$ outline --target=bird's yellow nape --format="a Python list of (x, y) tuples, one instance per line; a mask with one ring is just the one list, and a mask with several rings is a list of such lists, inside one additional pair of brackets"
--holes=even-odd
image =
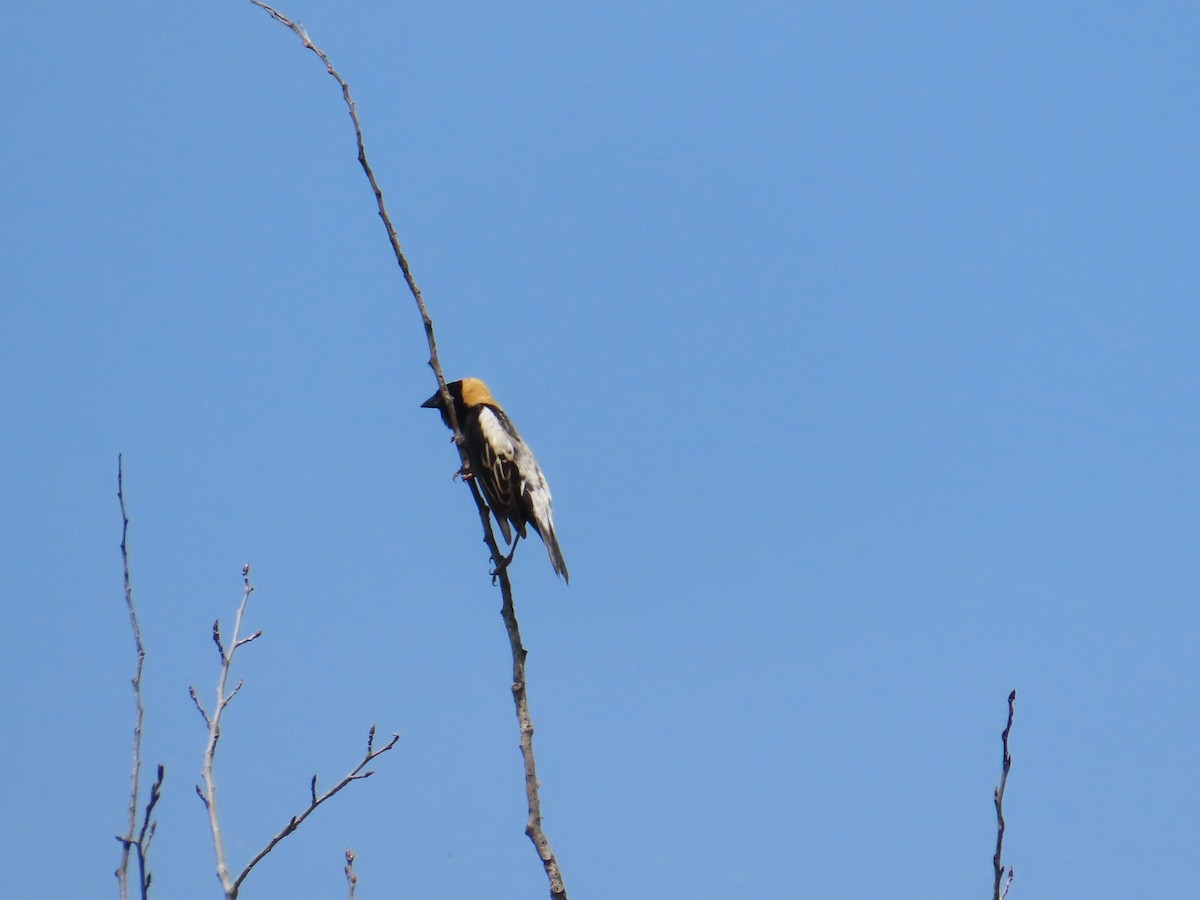
[(487, 404), (496, 406), (496, 401), (492, 396), (486, 384), (480, 379), (471, 377), (462, 379), (461, 383), (462, 397), (463, 404), (468, 408)]

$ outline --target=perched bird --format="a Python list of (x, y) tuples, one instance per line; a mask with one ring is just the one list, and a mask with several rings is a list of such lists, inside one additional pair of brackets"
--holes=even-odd
[[(542, 539), (555, 572), (569, 583), (569, 573), (558, 544), (553, 521), (551, 492), (533, 454), (507, 415), (497, 403), (482, 380), (474, 377), (447, 384), (469, 461), (469, 476), (477, 481), (506, 541), (515, 551), (516, 541), (526, 536), (526, 524), (532, 526)], [(440, 391), (421, 404), (423, 408), (437, 408), (446, 427), (452, 427)], [(510, 522), (517, 535), (515, 540), (510, 529)]]

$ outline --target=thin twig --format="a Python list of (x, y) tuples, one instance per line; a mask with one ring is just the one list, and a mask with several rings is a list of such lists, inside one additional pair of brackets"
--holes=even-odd
[(216, 689), (216, 702), (211, 716), (206, 712), (194, 688), (189, 688), (190, 695), (207, 726), (209, 735), (206, 747), (202, 772), (203, 786), (197, 785), (195, 789), (207, 810), (215, 851), (217, 873), (227, 900), (236, 900), (243, 882), (258, 863), (270, 853), (277, 844), (293, 832), (318, 807), (352, 782), (370, 777), (374, 771), (363, 771), (370, 762), (393, 748), (400, 739), (396, 733), (385, 747), (374, 749), (375, 725), (369, 729), (366, 754), (355, 768), (331, 789), (318, 796), (316, 774), (310, 782), (310, 803), (301, 813), (293, 817), (249, 862), (234, 879), (231, 875), (221, 833), (214, 770), (214, 759), (221, 731), (221, 720), (225, 710), (243, 686), (241, 678), (232, 690), (228, 690), (228, 678), (237, 650), (263, 635), (261, 630), (244, 637), (240, 636), (243, 619), (249, 599), (254, 589), (249, 580), (250, 567), (247, 563), (242, 570), (244, 586), (243, 596), (237, 611), (231, 641), (227, 653), (221, 639), (219, 622), (214, 622), (212, 633), (221, 661), (221, 669)]
[(217, 875), (228, 900), (236, 900), (239, 885), (231, 879), (221, 832), (213, 764), (220, 735), (221, 721), (226, 708), (243, 685), (240, 680), (232, 692), (227, 692), (228, 677), (237, 649), (261, 635), (261, 630), (245, 640), (239, 637), (242, 621), (247, 604), (254, 589), (249, 580), (250, 566), (245, 564), (242, 571), (244, 588), (242, 599), (237, 611), (230, 649), (226, 652), (221, 640), (219, 621), (214, 621), (212, 635), (220, 656), (221, 664), (215, 695), (215, 704), (211, 715), (205, 712), (194, 688), (189, 688), (190, 695), (208, 726), (208, 739), (205, 750), (202, 771), (203, 789), (197, 784), (196, 791), (206, 807), (215, 850)]
[[(519, 725), (529, 814), (526, 830), (544, 866), (553, 900), (566, 900), (567, 895), (557, 860), (542, 829), (538, 785), (532, 744), (533, 728), (526, 695), (525, 664), (527, 653), (522, 644), (512, 596), (505, 555), (501, 553), (493, 533), (488, 509), (473, 480), (467, 479), (481, 522), (502, 595), (501, 612), (509, 638), (513, 663), (512, 691)], [(332, 64), (326, 53), (312, 42), (305, 29), (260, 0), (248, 0), (295, 34), (306, 48), (318, 56), (329, 75), (337, 81), (354, 129), (359, 161), (375, 197), (378, 213), (387, 233), (389, 243), (419, 312), (427, 339), (429, 354), (428, 363), (434, 373), (463, 468), (469, 465), (463, 437), (440, 364), (433, 323), (400, 244), (398, 236), (386, 208), (383, 194), (367, 156), (362, 128), (348, 84)]]
[(1005, 876), (1005, 867), (1002, 861), (1002, 852), (1005, 829), (1005, 821), (1003, 811), (1003, 802), (1007, 779), (1010, 771), (1012, 760), (1009, 750), (1009, 739), (1013, 723), (1016, 692), (1014, 689), (1008, 697), (1008, 713), (1007, 722), (1002, 734), (1002, 774), (999, 784), (994, 790), (994, 802), (997, 819), (997, 837), (994, 858), (994, 883), (993, 900), (1002, 900), (1007, 894), (1014, 876), (1014, 869), (1010, 866), (1007, 871), (1007, 882), (1002, 886)]
[(202, 717), (206, 728), (211, 728), (211, 722), (207, 713), (203, 707), (195, 688), (189, 685), (189, 694), (195, 706)]
[(316, 775), (312, 780), (313, 796), (306, 808), (300, 813), (291, 817), (289, 821), (250, 861), (244, 868), (233, 883), (235, 897), (242, 883), (256, 865), (273, 850), (276, 845), (296, 830), (303, 821), (322, 804), (334, 796), (353, 781), (366, 779), (375, 774), (373, 770), (363, 771), (365, 767), (378, 757), (394, 748), (400, 738), (399, 734), (394, 734), (387, 744), (377, 750), (372, 748), (376, 728), (373, 724), (369, 732), (367, 750), (361, 761), (340, 781), (333, 787), (319, 796), (315, 795)]
[(345, 863), (344, 871), (348, 887), (348, 900), (355, 900), (356, 889), (358, 879), (353, 867), (356, 858), (354, 853), (351, 849), (347, 849), (345, 853), (346, 865)]
[(142, 900), (147, 900), (149, 890), (152, 880), (152, 874), (147, 869), (147, 858), (150, 845), (157, 828), (157, 823), (153, 818), (154, 809), (161, 798), (161, 790), (165, 775), (165, 766), (160, 763), (157, 767), (156, 780), (152, 785), (150, 799), (146, 806), (137, 842), (139, 877), (142, 890)]
[(375, 198), (378, 211), (396, 260), (420, 313), (427, 338), (430, 355), (428, 363), (434, 371), (445, 406), (448, 410), (457, 445), (464, 465), (467, 459), (438, 357), (433, 323), (402, 248), (395, 228), (387, 211), (383, 194), (367, 156), (362, 128), (348, 84), (332, 64), (327, 54), (312, 41), (304, 28), (261, 0), (249, 0), (252, 4), (268, 13), (272, 18), (292, 31), (300, 40), (305, 48), (317, 55), (329, 73), (338, 83), (355, 132), (358, 158)]
[(152, 815), (159, 798), (164, 775), (164, 766), (158, 765), (157, 776), (139, 833), (135, 838), (141, 767), (141, 748), (144, 714), (141, 686), (145, 654), (131, 583), (128, 547), (128, 533), (130, 521), (127, 514), (123, 490), (123, 455), (118, 455), (118, 489), (117, 494), (122, 521), (120, 549), (122, 558), (124, 595), (136, 651), (135, 675), (132, 681), (135, 703), (135, 716), (127, 826), (126, 834), (116, 836), (122, 847), (120, 862), (115, 874), (118, 880), (120, 900), (128, 900), (128, 865), (131, 851), (136, 851), (139, 873), (139, 889), (141, 900), (146, 900), (152, 878), (146, 867), (150, 840), (156, 828), (156, 823), (152, 823)]

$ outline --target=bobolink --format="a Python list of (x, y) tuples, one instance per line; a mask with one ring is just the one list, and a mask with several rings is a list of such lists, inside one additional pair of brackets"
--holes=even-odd
[[(476, 378), (467, 378), (447, 384), (459, 426), (463, 434), (470, 469), (469, 474), (480, 486), (506, 542), (516, 549), (509, 523), (520, 538), (526, 537), (526, 524), (532, 526), (542, 539), (555, 572), (569, 583), (569, 574), (558, 544), (553, 521), (551, 492), (532, 452), (502, 408), (495, 401), (484, 382)], [(452, 427), (439, 391), (422, 404), (423, 408), (437, 408), (446, 427)]]

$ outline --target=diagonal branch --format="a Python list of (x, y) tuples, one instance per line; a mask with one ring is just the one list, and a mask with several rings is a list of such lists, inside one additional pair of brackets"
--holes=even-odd
[(390, 246), (419, 311), (426, 334), (430, 355), (428, 363), (433, 370), (445, 405), (448, 409), (452, 427), (463, 464), (467, 464), (467, 459), (439, 360), (432, 321), (401, 245), (395, 228), (387, 211), (383, 194), (367, 156), (362, 128), (348, 84), (332, 64), (327, 54), (312, 41), (303, 27), (260, 0), (248, 0), (252, 4), (268, 13), (272, 18), (293, 32), (306, 48), (319, 57), (329, 75), (337, 81), (355, 132), (358, 159), (374, 195), (379, 216), (386, 230)]
[[(296, 830), (303, 821), (322, 804), (334, 796), (353, 781), (366, 779), (374, 774), (373, 770), (363, 771), (365, 767), (378, 757), (394, 748), (400, 738), (399, 734), (394, 733), (388, 743), (379, 749), (373, 749), (376, 728), (373, 724), (369, 731), (366, 754), (354, 768), (332, 788), (319, 796), (316, 792), (317, 775), (313, 776), (310, 789), (311, 799), (309, 805), (300, 813), (291, 817), (289, 821), (247, 864), (233, 883), (235, 896), (243, 881), (257, 864), (273, 850), (276, 845)], [(347, 856), (349, 869), (352, 862), (352, 856), (348, 851)]]
[(1014, 689), (1008, 697), (1008, 713), (1007, 722), (1002, 734), (1002, 774), (999, 784), (994, 791), (994, 802), (997, 819), (997, 834), (996, 847), (993, 860), (994, 868), (994, 881), (993, 900), (1002, 900), (1007, 894), (1014, 876), (1014, 869), (1010, 866), (1007, 871), (1007, 882), (1002, 886), (1005, 874), (1005, 867), (1002, 861), (1002, 852), (1005, 829), (1005, 821), (1003, 811), (1003, 802), (1007, 779), (1010, 771), (1012, 760), (1009, 750), (1009, 739), (1013, 723), (1016, 692)]
[[(538, 786), (532, 742), (534, 730), (526, 697), (525, 663), (527, 653), (522, 643), (515, 611), (505, 555), (501, 553), (493, 534), (488, 508), (473, 481), (468, 481), (484, 531), (484, 539), (496, 568), (494, 574), (499, 583), (502, 595), (501, 612), (509, 639), (513, 663), (512, 690), (521, 737), (520, 742), (524, 764), (526, 792), (529, 815), (525, 831), (533, 843), (547, 875), (553, 900), (566, 900), (567, 895), (557, 860), (542, 829)], [(379, 215), (386, 230), (390, 245), (420, 314), (426, 335), (430, 355), (428, 362), (435, 375), (462, 465), (467, 468), (468, 460), (462, 434), (439, 360), (433, 323), (386, 208), (382, 191), (367, 157), (362, 129), (348, 84), (332, 64), (327, 54), (312, 42), (305, 29), (261, 0), (248, 0), (295, 34), (306, 48), (318, 56), (329, 75), (337, 81), (354, 129), (359, 160), (375, 198)]]

